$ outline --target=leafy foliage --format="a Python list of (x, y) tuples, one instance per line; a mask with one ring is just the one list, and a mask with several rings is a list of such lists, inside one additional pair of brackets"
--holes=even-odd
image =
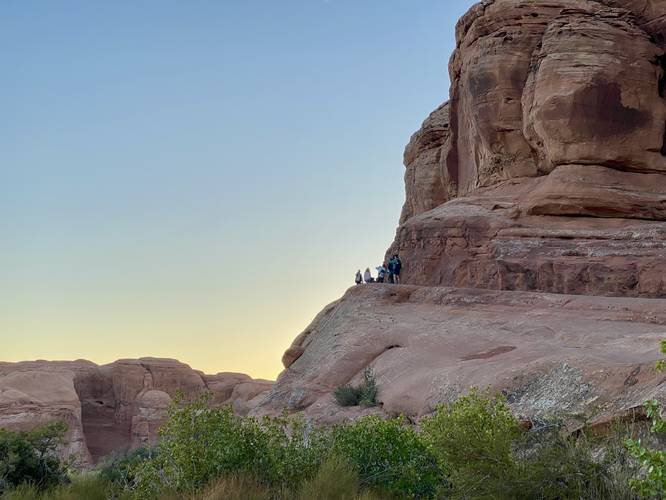
[(438, 466), (435, 456), (429, 451), (416, 430), (410, 426), (401, 418), (385, 420), (377, 416), (368, 416), (347, 424), (340, 425), (333, 428), (333, 452), (349, 461), (358, 471), (362, 485), (375, 487), (402, 498), (433, 497), (440, 487), (444, 479), (442, 470)]
[(505, 488), (511, 489), (512, 482), (519, 472), (518, 465), (513, 452), (513, 443), (521, 432), (517, 421), (504, 401), (472, 389), (468, 395), (461, 397), (453, 404), (439, 406), (434, 416), (422, 420), (423, 439), (432, 453), (436, 455), (442, 468), (447, 471), (455, 492), (461, 497), (490, 498), (496, 495), (503, 497), (508, 493)]
[(298, 485), (301, 481), (314, 475), (328, 448), (325, 432), (309, 428), (302, 420), (283, 418), (259, 420), (235, 416), (230, 408), (210, 409), (205, 397), (181, 408), (176, 403), (170, 408), (168, 423), (161, 429), (159, 443), (154, 457), (141, 463), (131, 472), (136, 475), (135, 488), (140, 495), (149, 496), (165, 489), (177, 492), (189, 492), (199, 489), (217, 478), (236, 474), (256, 476), (261, 482), (272, 485)]
[(636, 471), (635, 465), (620, 440), (613, 438), (597, 442), (583, 434), (579, 436), (566, 436), (555, 430), (550, 430), (540, 435), (528, 436), (533, 452), (519, 461), (519, 473), (514, 484), (515, 492), (514, 497), (527, 499), (534, 498), (554, 499), (569, 498), (597, 500), (601, 498), (619, 500), (634, 500), (635, 496), (629, 487), (628, 480)]
[(107, 458), (98, 468), (100, 478), (105, 481), (116, 491), (123, 491), (132, 487), (136, 480), (134, 471), (145, 461), (151, 458), (155, 455), (155, 451), (146, 447), (142, 447)]
[(374, 373), (371, 367), (366, 367), (363, 372), (363, 382), (357, 387), (347, 384), (337, 387), (334, 392), (334, 396), (339, 405), (344, 406), (366, 406), (368, 407), (377, 405), (377, 398), (378, 388)]
[(447, 473), (451, 488), (448, 494), (454, 498), (494, 499), (499, 498), (524, 499), (561, 499), (565, 498), (588, 499), (607, 498), (620, 499), (633, 497), (627, 486), (626, 479), (633, 471), (621, 446), (614, 446), (612, 441), (603, 444), (607, 450), (603, 457), (598, 457), (592, 442), (583, 435), (577, 437), (563, 435), (557, 425), (545, 427), (543, 431), (529, 432), (521, 427), (502, 398), (472, 389), (469, 394), (448, 405), (439, 406), (435, 415), (422, 421), (422, 438), (439, 460), (440, 465)]
[[(627, 439), (625, 444), (630, 453), (642, 464), (646, 473), (644, 478), (633, 478), (630, 482), (632, 488), (642, 496), (662, 498), (666, 495), (666, 450), (651, 450), (644, 446), (641, 440)], [(661, 408), (658, 401), (652, 400), (644, 403), (646, 414), (651, 423), (651, 432), (655, 434), (663, 434), (666, 430), (666, 422), (661, 416)], [(662, 359), (656, 362), (656, 370), (661, 371), (666, 371), (666, 360)], [(666, 355), (666, 340), (661, 340), (660, 345), (660, 352)]]
[(67, 430), (66, 424), (62, 422), (54, 422), (29, 432), (13, 432), (0, 428), (0, 493), (10, 488), (25, 484), (31, 485), (39, 491), (67, 481), (67, 467), (58, 459), (57, 450)]

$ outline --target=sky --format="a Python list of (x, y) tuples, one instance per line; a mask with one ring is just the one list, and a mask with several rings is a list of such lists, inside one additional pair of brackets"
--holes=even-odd
[(325, 305), (340, 297), (352, 283), (357, 269), (379, 265), (394, 236), (404, 196), (402, 154), (409, 137), (448, 94), (448, 59), (455, 45), (455, 23), (474, 0), (153, 0), (104, 2), (100, 0), (3, 0), (0, 4), (0, 302), (0, 360), (88, 359), (98, 363), (144, 356), (176, 358), (206, 372), (238, 371), (273, 380), (280, 373), (282, 353)]

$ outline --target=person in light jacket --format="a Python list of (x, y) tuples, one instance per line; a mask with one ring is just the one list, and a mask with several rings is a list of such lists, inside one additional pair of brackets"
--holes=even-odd
[(370, 283), (374, 283), (375, 280), (374, 279), (372, 276), (370, 271), (367, 267), (364, 273), (364, 280), (366, 284)]
[(384, 283), (387, 271), (386, 267), (382, 263), (382, 265), (376, 268), (378, 274), (376, 282), (380, 283)]

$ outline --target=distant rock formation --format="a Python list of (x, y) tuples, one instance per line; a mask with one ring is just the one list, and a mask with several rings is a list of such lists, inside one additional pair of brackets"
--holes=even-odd
[[(504, 392), (515, 412), (526, 419), (544, 416), (583, 414), (596, 426), (639, 410), (643, 401), (651, 397), (666, 402), (663, 376), (654, 372), (659, 339), (666, 336), (666, 2), (662, 0), (486, 0), (472, 7), (456, 26), (457, 47), (450, 61), (451, 99), (436, 109), (412, 137), (404, 153), (406, 197), (396, 238), (388, 253), (399, 253), (403, 263), (402, 286), (376, 285), (351, 288), (343, 298), (327, 307), (294, 342), (282, 358), (286, 369), (253, 414), (275, 413), (286, 407), (326, 422), (370, 412), (419, 416), (430, 413), (439, 402), (451, 401), (474, 384)], [(339, 385), (358, 382), (367, 366), (373, 367), (380, 387), (378, 408), (340, 408), (331, 393)]]
[(135, 360), (120, 360), (102, 367), (88, 361), (38, 361), (15, 363), (0, 363), (0, 427), (12, 430), (27, 430), (54, 420), (66, 421), (69, 428), (63, 455), (77, 458), (79, 466), (86, 467), (106, 455), (155, 442), (157, 429), (164, 421), (168, 407), (179, 391), (188, 401), (205, 392), (211, 393), (211, 404), (217, 406), (230, 404), (238, 414), (246, 414), (271, 387), (272, 381), (252, 380), (248, 375), (233, 373), (203, 374), (176, 360), (151, 358), (143, 358)]

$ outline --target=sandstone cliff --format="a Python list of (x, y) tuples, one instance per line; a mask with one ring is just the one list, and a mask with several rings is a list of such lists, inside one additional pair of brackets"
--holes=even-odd
[[(666, 335), (666, 55), (666, 2), (655, 0), (487, 0), (474, 6), (456, 25), (457, 47), (450, 61), (450, 99), (434, 111), (412, 137), (404, 153), (406, 198), (395, 240), (388, 253), (399, 252), (404, 265), (403, 286), (378, 285), (352, 288), (341, 300), (327, 307), (295, 341), (283, 357), (284, 372), (254, 413), (275, 413), (285, 406), (321, 420), (333, 420), (369, 411), (417, 416), (431, 412), (437, 403), (454, 399), (471, 385), (490, 386), (506, 394), (514, 410), (524, 417), (583, 414), (595, 424), (635, 411), (647, 397), (666, 400), (662, 377), (654, 372), (659, 339)], [(366, 366), (374, 367), (380, 388), (378, 409), (340, 409), (330, 394), (337, 385), (359, 380)]]
[(413, 137), (405, 152), (406, 200), (393, 251), (399, 251), (405, 263), (405, 281), (416, 284), (613, 296), (666, 297), (666, 144), (665, 58), (666, 3), (646, 0), (629, 2), (573, 0), (542, 1), (495, 0), (479, 3), (457, 23), (457, 48), (450, 61), (451, 88), (450, 101), (436, 110)]
[(157, 429), (163, 422), (172, 399), (179, 391), (189, 400), (206, 391), (212, 395), (211, 404), (216, 405), (230, 404), (238, 414), (246, 414), (271, 387), (272, 382), (252, 379), (247, 375), (232, 373), (205, 375), (176, 360), (149, 358), (142, 358), (137, 360), (121, 360), (102, 366), (86, 361), (0, 363), (0, 427), (12, 430), (27, 430), (54, 420), (64, 420), (70, 427), (62, 454), (76, 459), (80, 466), (86, 466), (106, 455), (155, 442)]

